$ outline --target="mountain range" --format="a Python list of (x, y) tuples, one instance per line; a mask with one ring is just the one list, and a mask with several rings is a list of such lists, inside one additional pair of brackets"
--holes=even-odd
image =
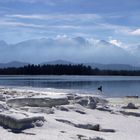
[[(67, 60), (76, 63), (90, 63), (95, 62), (100, 65), (101, 63), (100, 68), (105, 67), (101, 64), (117, 64), (121, 67), (123, 67), (119, 65), (127, 64), (126, 68), (127, 67), (129, 67), (128, 65), (140, 66), (139, 60), (140, 58), (140, 48), (138, 44), (136, 47), (127, 48), (129, 47), (118, 46), (108, 41), (104, 40), (99, 40), (91, 38), (76, 37), (58, 36), (60, 37), (52, 38), (45, 38), (28, 40), (13, 44), (9, 44), (4, 41), (0, 41), (0, 62), (6, 63), (7, 62), (16, 61), (14, 60), (21, 62), (28, 62), (34, 64), (39, 64), (45, 61), (45, 60), (49, 61), (58, 60)], [(107, 67), (113, 67), (108, 65)]]
[(8, 68), (15, 67), (16, 68), (25, 66), (29, 64), (30, 63), (26, 63), (17, 61), (11, 61), (13, 62), (4, 63), (0, 63), (0, 68)]
[[(90, 66), (93, 68), (97, 68), (101, 70), (140, 70), (140, 67), (136, 67), (131, 65), (121, 64), (107, 64), (91, 63), (83, 63), (83, 65)], [(16, 67), (16, 68), (25, 66), (29, 64), (31, 63), (29, 63), (14, 61), (12, 62), (4, 63), (0, 63), (0, 68), (5, 68)], [(75, 64), (82, 64), (80, 63), (75, 63), (68, 61), (60, 60), (56, 60), (54, 61), (50, 61), (42, 63), (40, 63), (40, 65), (44, 65), (45, 63), (45, 65), (49, 64), (53, 65), (60, 64), (64, 65)]]

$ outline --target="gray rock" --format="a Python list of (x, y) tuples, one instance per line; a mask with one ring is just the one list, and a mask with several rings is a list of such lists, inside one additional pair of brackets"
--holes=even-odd
[(73, 100), (78, 96), (76, 94), (67, 94), (68, 100)]
[(80, 114), (86, 114), (86, 112), (80, 110), (76, 110), (74, 111)]
[(100, 131), (100, 125), (98, 124), (92, 125), (94, 124), (76, 124), (75, 127), (86, 129), (90, 130), (99, 131)]
[(124, 115), (137, 117), (140, 117), (140, 113), (135, 112), (131, 112), (121, 111), (119, 112), (122, 113)]
[[(40, 121), (44, 122), (44, 117), (42, 116), (28, 116), (21, 114), (16, 114), (12, 115), (12, 113), (8, 112), (10, 113), (0, 113), (0, 125), (4, 126), (4, 127), (12, 129), (14, 131), (20, 131), (25, 129), (34, 127), (34, 123), (38, 121)], [(20, 115), (19, 117), (17, 116)], [(21, 117), (22, 116), (24, 117)]]
[(96, 138), (90, 138), (87, 140), (105, 140), (105, 139), (98, 137), (94, 137)]
[(0, 94), (0, 101), (5, 101), (5, 96), (2, 94)]
[(116, 131), (113, 129), (101, 129), (100, 132), (107, 132), (114, 133)]
[(136, 104), (130, 103), (127, 105), (127, 108), (132, 109), (136, 109), (138, 108), (134, 105)]
[(10, 99), (6, 102), (8, 105), (13, 107), (13, 106), (17, 107), (15, 106), (19, 107), (20, 105), (20, 107), (24, 106), (37, 107), (51, 107), (59, 105), (64, 105), (69, 103), (67, 98), (66, 97), (62, 98), (34, 98), (30, 97), (32, 98), (20, 98)]
[(63, 106), (58, 106), (57, 109), (63, 111), (67, 111), (68, 113), (69, 109)]
[(44, 123), (44, 121), (40, 120), (38, 120), (32, 124), (36, 127), (42, 127)]
[(100, 125), (98, 124), (76, 124), (68, 120), (60, 119), (56, 119), (56, 121), (61, 122), (66, 124), (71, 125), (75, 127), (85, 129), (97, 131), (100, 131)]
[(87, 96), (85, 97), (79, 98), (75, 100), (75, 103), (79, 104), (83, 106), (91, 109), (95, 109), (97, 104), (97, 101), (95, 97), (91, 97)]
[(138, 109), (138, 107), (134, 106), (136, 105), (132, 103), (128, 103), (128, 105), (121, 108), (128, 109)]
[(98, 137), (93, 138), (89, 137), (89, 138), (83, 135), (79, 135), (79, 133), (77, 136), (79, 140), (105, 140), (105, 139)]
[(29, 109), (28, 107), (28, 112), (35, 113), (43, 113), (50, 114), (54, 114), (54, 109), (53, 108), (45, 107), (30, 107)]
[(106, 106), (98, 106), (96, 109), (100, 111), (112, 112), (113, 110)]
[(9, 110), (9, 107), (5, 104), (7, 103), (0, 103), (0, 112), (2, 112), (6, 110)]

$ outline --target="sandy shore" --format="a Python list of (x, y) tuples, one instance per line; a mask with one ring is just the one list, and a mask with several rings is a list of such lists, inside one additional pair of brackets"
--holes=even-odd
[[(1, 87), (0, 90), (0, 140), (14, 140), (12, 139), (21, 140), (140, 140), (140, 134), (139, 132), (140, 128), (140, 99), (116, 98), (112, 98), (104, 99), (104, 98), (91, 95), (80, 95), (76, 94), (56, 93), (26, 89), (19, 89), (13, 88)], [(128, 103), (132, 103), (135, 105), (135, 109), (127, 107)]]

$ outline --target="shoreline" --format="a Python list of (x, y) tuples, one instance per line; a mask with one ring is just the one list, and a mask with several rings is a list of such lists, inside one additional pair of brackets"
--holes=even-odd
[[(14, 140), (12, 139), (23, 140), (27, 139), (34, 140), (57, 140), (61, 139), (68, 140), (125, 140), (133, 140), (131, 139), (139, 140), (140, 138), (139, 129), (140, 131), (140, 120), (139, 122), (140, 114), (140, 99), (124, 98), (105, 98), (101, 96), (88, 95), (72, 94), (59, 92), (57, 93), (52, 91), (48, 92), (41, 91), (30, 89), (20, 89), (4, 87), (0, 86), (0, 122), (4, 114), (4, 118), (9, 117), (13, 121), (7, 123), (9, 129), (6, 129), (0, 126), (0, 139), (5, 140)], [(131, 102), (138, 108), (136, 109), (125, 108)], [(24, 122), (26, 118), (27, 123)], [(4, 122), (7, 122), (6, 118)], [(18, 129), (18, 134), (16, 133)], [(15, 131), (11, 130), (17, 130)]]

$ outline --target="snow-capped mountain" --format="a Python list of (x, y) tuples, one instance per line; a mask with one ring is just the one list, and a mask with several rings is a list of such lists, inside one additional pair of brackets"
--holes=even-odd
[(35, 39), (24, 41), (14, 44), (8, 44), (4, 41), (0, 41), (0, 62), (2, 63), (12, 61), (17, 61), (33, 63), (39, 63), (56, 60), (67, 60), (71, 62), (78, 63), (92, 63), (94, 62), (104, 64), (127, 64), (136, 65), (139, 63), (138, 58), (140, 58), (139, 53), (140, 51), (136, 51), (133, 53), (128, 51), (122, 47), (117, 46), (109, 42), (104, 40), (100, 40), (88, 39), (81, 37), (75, 37), (75, 38), (64, 36), (59, 36), (55, 38), (49, 38)]

